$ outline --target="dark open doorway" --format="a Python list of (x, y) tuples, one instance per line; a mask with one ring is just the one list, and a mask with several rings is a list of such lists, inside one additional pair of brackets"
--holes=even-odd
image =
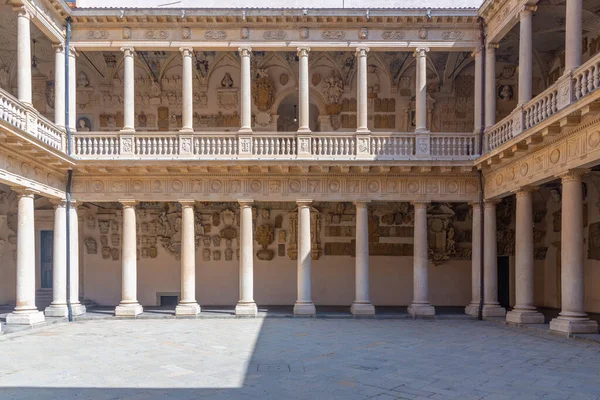
[(498, 256), (498, 301), (502, 307), (508, 308), (510, 305), (510, 258), (507, 256)]

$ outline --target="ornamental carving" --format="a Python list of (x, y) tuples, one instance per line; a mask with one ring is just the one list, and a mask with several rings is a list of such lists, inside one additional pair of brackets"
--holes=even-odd
[(263, 34), (263, 38), (266, 40), (281, 40), (285, 39), (287, 34), (284, 30), (268, 30), (270, 31), (265, 31)]
[(191, 39), (191, 29), (187, 27), (183, 27), (181, 31), (181, 38), (185, 40), (190, 39)]
[(442, 40), (462, 40), (464, 37), (464, 33), (459, 31), (446, 31), (441, 34)]
[(405, 38), (405, 33), (401, 31), (384, 31), (382, 34), (382, 38), (385, 40), (400, 40)]
[(368, 38), (368, 29), (363, 27), (364, 28), (360, 28), (359, 33), (358, 35), (359, 39), (364, 40)]
[(265, 69), (258, 69), (257, 74), (257, 78), (253, 82), (252, 94), (254, 103), (260, 111), (268, 111), (273, 104), (275, 100), (275, 86), (273, 81), (269, 77)]
[(274, 229), (272, 225), (268, 224), (264, 224), (257, 227), (255, 233), (255, 240), (263, 247), (256, 253), (258, 260), (264, 260), (269, 261), (273, 259), (274, 255), (274, 251), (267, 248), (274, 240)]
[(168, 38), (168, 32), (163, 30), (149, 30), (147, 31), (146, 31), (144, 36), (146, 39), (153, 40), (159, 40), (157, 39), (163, 40)]
[(204, 35), (205, 39), (212, 40), (222, 40), (227, 38), (227, 33), (223, 30), (207, 30)]
[(422, 39), (426, 39), (428, 36), (428, 32), (426, 28), (421, 28), (418, 33), (419, 38)]
[(456, 252), (455, 231), (452, 222), (455, 213), (448, 205), (440, 204), (429, 208), (427, 216), (428, 234), (428, 244), (430, 257), (434, 265), (439, 265), (451, 258)]
[(109, 35), (107, 31), (101, 30), (94, 30), (92, 31), (88, 31), (87, 34), (88, 39), (93, 39), (97, 40), (102, 39), (107, 39)]
[(329, 30), (322, 33), (322, 38), (326, 40), (340, 40), (344, 39), (346, 35), (345, 31), (341, 30)]
[(240, 38), (243, 39), (248, 39), (249, 37), (249, 28), (245, 27), (242, 27), (240, 31)]
[(122, 31), (122, 38), (125, 39), (131, 39), (132, 36), (132, 32), (130, 28), (125, 27)]
[(342, 78), (338, 75), (332, 69), (330, 76), (325, 79), (322, 85), (322, 91), (327, 101), (327, 107), (328, 114), (333, 115), (338, 114), (342, 111), (341, 99), (344, 89), (344, 84)]
[(308, 39), (309, 37), (309, 29), (307, 28), (301, 28), (299, 32), (300, 38), (303, 39)]
[(97, 254), (97, 243), (95, 239), (90, 237), (89, 237), (85, 239), (84, 242), (86, 249), (87, 254)]

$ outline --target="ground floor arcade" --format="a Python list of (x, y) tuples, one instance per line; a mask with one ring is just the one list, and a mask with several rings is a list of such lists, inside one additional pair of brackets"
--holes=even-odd
[[(173, 312), (179, 316), (197, 315), (204, 306), (235, 306), (236, 315), (256, 315), (258, 305), (293, 305), (295, 315), (315, 315), (315, 305), (346, 306), (356, 315), (373, 315), (376, 306), (406, 306), (412, 316), (435, 316), (435, 306), (464, 306), (467, 314), (476, 315), (479, 306), (481, 252), (483, 248), (484, 292), (483, 317), (505, 316), (512, 323), (537, 323), (544, 320), (535, 307), (561, 308), (561, 315), (551, 322), (551, 329), (563, 332), (597, 332), (597, 324), (587, 318), (587, 312), (600, 312), (600, 300), (597, 296), (597, 229), (600, 218), (595, 173), (573, 172), (537, 188), (525, 187), (507, 199), (473, 203), (356, 201), (352, 203), (312, 201), (308, 199), (282, 202), (267, 202), (248, 199), (217, 203), (184, 198), (177, 202), (150, 202), (131, 199), (102, 203), (74, 202), (69, 205), (70, 237), (66, 237), (67, 208), (65, 202), (50, 202), (32, 192), (6, 189), (3, 237), (1, 304), (15, 304), (14, 311), (6, 317), (6, 324), (34, 324), (49, 316), (66, 315), (66, 269), (69, 256), (71, 301), (75, 315), (85, 313), (85, 305), (113, 306), (116, 316), (135, 316), (143, 311), (143, 306), (158, 306), (174, 299)], [(52, 293), (47, 306), (38, 299), (42, 288)]]

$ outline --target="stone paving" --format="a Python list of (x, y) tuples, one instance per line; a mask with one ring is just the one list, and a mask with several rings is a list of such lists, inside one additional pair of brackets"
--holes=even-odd
[(438, 320), (260, 318), (256, 319), (142, 320), (94, 320), (54, 325), (0, 337), (0, 399), (124, 399), (128, 400), (167, 399), (424, 399), (600, 399), (600, 345), (492, 323), (458, 319)]

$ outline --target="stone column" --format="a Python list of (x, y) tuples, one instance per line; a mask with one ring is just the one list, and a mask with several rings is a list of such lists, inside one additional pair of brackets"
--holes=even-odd
[(477, 202), (471, 204), (472, 208), (472, 265), (471, 269), (472, 297), (471, 303), (466, 307), (465, 312), (467, 314), (476, 317), (478, 314), (480, 299), (480, 291), (481, 253), (482, 250), (481, 245), (481, 209), (480, 204)]
[(76, 121), (77, 117), (76, 101), (77, 85), (76, 59), (77, 53), (74, 47), (70, 47), (69, 52), (69, 121), (67, 121), (72, 132), (76, 131), (77, 127)]
[(182, 81), (182, 132), (193, 132), (193, 60), (192, 62), (193, 54), (193, 48), (189, 47), (183, 47), (179, 49), (182, 54), (182, 74), (183, 72)]
[(428, 132), (427, 121), (427, 78), (426, 73), (427, 63), (426, 53), (430, 50), (427, 48), (418, 48), (415, 50), (416, 64), (416, 85), (415, 108), (415, 133), (421, 133)]
[(367, 67), (367, 54), (370, 48), (361, 47), (357, 49), (355, 54), (357, 59), (357, 105), (357, 132), (369, 132), (368, 125), (368, 96)]
[(55, 67), (54, 90), (54, 121), (57, 126), (65, 127), (65, 57), (64, 46), (61, 44), (55, 46)]
[(493, 200), (484, 202), (484, 245), (483, 249), (484, 253), (484, 298), (483, 317), (495, 317), (497, 316), (504, 317), (506, 312), (504, 308), (499, 305), (498, 298), (497, 258), (497, 243), (496, 220), (496, 211), (497, 201)]
[(36, 268), (35, 238), (34, 221), (34, 192), (27, 189), (14, 189), (19, 194), (18, 207), (17, 250), (16, 281), (16, 306), (12, 313), (6, 315), (6, 325), (32, 325), (44, 321), (44, 314), (37, 310), (35, 303), (36, 282), (35, 284)]
[(252, 132), (251, 119), (252, 100), (251, 93), (251, 61), (252, 49), (249, 47), (241, 47), (238, 49), (241, 59), (241, 123), (240, 132)]
[(127, 131), (131, 132), (135, 131), (135, 91), (134, 86), (135, 84), (134, 47), (124, 47), (120, 49), (124, 55), (124, 94), (123, 98), (124, 108), (124, 125), (122, 131)]
[(413, 272), (413, 300), (408, 309), (408, 313), (414, 317), (433, 317), (435, 314), (435, 310), (428, 300), (428, 252), (427, 229), (427, 208), (429, 203), (423, 202), (414, 202), (414, 250), (413, 261), (414, 265)]
[(299, 59), (299, 95), (298, 118), (299, 125), (298, 132), (310, 132), (309, 119), (309, 108), (310, 104), (309, 99), (309, 71), (308, 56), (310, 51), (310, 47), (298, 47), (297, 52)]
[(294, 314), (299, 315), (312, 316), (316, 315), (316, 311), (315, 306), (312, 300), (311, 289), (311, 263), (312, 259), (311, 242), (311, 220), (310, 207), (313, 200), (297, 200), (298, 210), (298, 230), (297, 237), (298, 243), (297, 266), (297, 300), (294, 306)]
[(483, 62), (482, 51), (480, 47), (479, 47), (473, 52), (473, 56), (475, 61), (475, 71), (474, 94), (474, 132), (479, 133), (481, 129), (483, 124), (482, 117), (482, 104), (481, 100), (483, 95), (482, 87), (483, 88), (482, 82), (483, 74)]
[(58, 201), (53, 201), (55, 209), (54, 216), (53, 247), (53, 302), (44, 310), (45, 316), (60, 317), (68, 317), (66, 297), (66, 203), (63, 199)]
[(584, 231), (583, 222), (582, 171), (571, 171), (561, 176), (562, 187), (561, 250), (561, 296), (562, 302), (560, 315), (550, 322), (550, 330), (569, 334), (580, 333), (598, 333), (598, 324), (594, 321), (590, 320), (585, 312), (584, 291), (585, 287), (584, 282), (584, 244), (583, 235)]
[(195, 200), (182, 200), (180, 202), (182, 209), (181, 242), (181, 296), (180, 301), (175, 310), (176, 316), (194, 316), (200, 314), (200, 307), (196, 301), (195, 282), (195, 276), (196, 262), (195, 255), (196, 251), (195, 240)]
[(515, 254), (515, 262), (516, 304), (512, 311), (506, 313), (506, 321), (516, 323), (526, 324), (529, 323), (544, 323), (544, 316), (535, 309), (534, 302), (534, 241), (533, 234), (534, 230), (533, 215), (532, 194), (535, 188), (523, 188), (516, 192), (516, 205)]
[(375, 310), (370, 301), (369, 290), (369, 252), (368, 201), (355, 201), (356, 211), (356, 247), (355, 270), (355, 300), (351, 307), (352, 314), (357, 315), (375, 315)]
[(31, 43), (30, 24), (31, 14), (25, 7), (17, 8), (18, 13), (17, 22), (17, 69), (18, 99), (22, 102), (32, 106), (32, 66)]
[(253, 232), (252, 209), (253, 200), (238, 200), (241, 209), (240, 214), (240, 299), (235, 309), (236, 316), (248, 316), (253, 317), (257, 315), (257, 307), (253, 295)]
[(494, 43), (489, 43), (486, 47), (485, 74), (485, 128), (491, 127), (495, 124), (496, 112), (496, 49), (498, 45)]
[(525, 5), (519, 14), (520, 22), (519, 54), (518, 97), (519, 106), (528, 102), (532, 97), (532, 74), (533, 52), (532, 14), (535, 10), (535, 6), (531, 6)]
[(569, 73), (573, 70), (581, 65), (582, 61), (582, 0), (566, 0), (566, 25), (565, 48), (565, 74)]
[(143, 307), (138, 303), (137, 296), (137, 250), (136, 227), (136, 212), (135, 207), (137, 202), (133, 200), (120, 200), (123, 207), (122, 251), (122, 300), (115, 310), (115, 316), (135, 316), (143, 312)]
[(74, 316), (82, 315), (86, 313), (86, 307), (80, 303), (79, 298), (79, 229), (77, 207), (77, 203), (71, 201), (70, 208), (70, 216), (69, 220), (70, 228), (70, 299), (73, 317)]

